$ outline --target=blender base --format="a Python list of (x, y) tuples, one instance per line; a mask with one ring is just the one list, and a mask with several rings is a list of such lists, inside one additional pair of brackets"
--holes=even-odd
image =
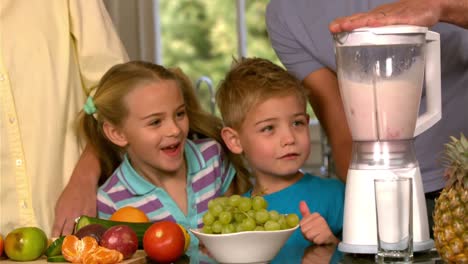
[[(341, 242), (340, 242), (338, 246), (338, 250), (345, 253), (367, 254), (376, 254), (377, 252), (377, 245), (358, 245), (348, 244)], [(418, 252), (427, 251), (433, 248), (434, 248), (434, 241), (431, 239), (428, 240), (419, 242), (414, 242), (413, 245), (413, 250), (414, 252)]]

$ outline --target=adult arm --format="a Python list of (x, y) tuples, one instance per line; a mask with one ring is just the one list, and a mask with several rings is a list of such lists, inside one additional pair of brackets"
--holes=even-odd
[(309, 93), (309, 101), (316, 115), (328, 138), (332, 150), (332, 154), (336, 167), (337, 175), (342, 181), (346, 181), (347, 170), (350, 162), (352, 142), (351, 135), (347, 123), (341, 98), (339, 91), (337, 78), (334, 72), (327, 68), (322, 68), (309, 74), (302, 82)]
[(393, 3), (382, 5), (368, 12), (355, 14), (350, 16), (338, 18), (330, 23), (329, 28), (332, 33), (337, 33), (345, 31), (349, 31), (361, 27), (373, 27), (389, 25), (405, 24), (430, 27), (439, 22), (447, 22), (461, 27), (468, 28), (468, 0), (401, 0)]
[(300, 42), (290, 26), (290, 23), (295, 23), (288, 20), (295, 11), (287, 9), (289, 6), (286, 1), (274, 1), (272, 0), (267, 8), (266, 21), (269, 37), (274, 49), (284, 66), (302, 80), (304, 87), (308, 90), (309, 101), (317, 117), (327, 136), (332, 150), (332, 154), (335, 164), (338, 177), (343, 181), (345, 181), (351, 154), (351, 136), (346, 121), (338, 86), (338, 82), (335, 73), (320, 62), (313, 52), (314, 48), (305, 49), (304, 44)]
[(52, 233), (52, 237), (57, 237), (63, 234), (68, 234), (72, 233), (74, 226), (74, 219), (82, 215), (96, 216), (96, 198), (98, 181), (100, 174), (100, 168), (99, 161), (95, 153), (89, 145), (85, 147), (85, 148), (74, 170), (68, 183), (61, 194), (55, 206), (55, 218)]
[[(82, 84), (84, 91), (88, 94), (97, 84), (102, 75), (113, 65), (127, 61), (128, 57), (102, 1), (98, 0), (90, 1), (77, 1), (71, 0), (69, 3), (70, 31), (70, 38), (72, 39)], [(84, 215), (96, 216), (96, 194), (98, 181), (101, 171), (96, 153), (91, 148), (86, 147), (74, 170), (68, 183), (57, 201), (55, 209), (55, 218), (52, 232), (52, 236), (57, 236), (61, 234), (68, 234), (72, 232), (74, 225), (74, 219), (79, 216)]]

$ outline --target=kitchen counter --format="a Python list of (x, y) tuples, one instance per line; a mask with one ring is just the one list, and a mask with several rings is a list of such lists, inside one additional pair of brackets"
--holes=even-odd
[[(374, 255), (370, 254), (344, 254), (338, 251), (335, 246), (312, 246), (306, 249), (290, 248), (292, 249), (283, 248), (275, 259), (270, 264), (320, 264), (331, 263), (335, 264), (339, 263), (344, 264), (352, 264), (356, 263), (363, 264), (370, 263), (375, 263)], [(415, 252), (413, 263), (438, 264), (442, 264), (443, 262), (435, 250), (431, 250), (426, 252)], [(200, 264), (217, 263), (200, 252), (193, 252), (190, 257), (185, 256), (175, 263), (173, 264)], [(145, 252), (139, 249), (132, 258), (121, 262), (121, 264), (137, 264), (154, 263), (146, 258)], [(48, 260), (44, 257), (35, 261), (25, 262), (17, 262), (5, 259), (5, 258), (0, 259), (0, 264), (46, 264)], [(299, 252), (303, 252), (303, 254), (296, 254)]]

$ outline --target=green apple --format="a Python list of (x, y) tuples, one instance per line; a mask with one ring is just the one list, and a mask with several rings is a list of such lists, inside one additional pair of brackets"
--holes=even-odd
[(36, 259), (40, 257), (43, 253), (47, 246), (48, 242), (46, 234), (40, 229), (36, 227), (23, 227), (15, 229), (8, 234), (5, 239), (4, 246), (5, 252), (8, 257), (12, 260), (19, 261), (31, 261)]

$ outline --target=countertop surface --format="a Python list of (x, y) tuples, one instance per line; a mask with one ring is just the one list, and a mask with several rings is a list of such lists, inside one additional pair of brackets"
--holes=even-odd
[[(312, 246), (305, 249), (282, 249), (276, 258), (270, 263), (273, 264), (279, 263), (284, 264), (307, 264), (344, 263), (342, 264), (355, 263), (363, 264), (370, 263), (375, 263), (374, 255), (370, 254), (344, 254), (336, 249), (336, 246)], [(437, 252), (434, 249), (429, 251), (415, 253), (413, 263), (442, 264), (442, 262)], [(173, 264), (199, 264), (218, 263), (200, 252), (192, 252), (191, 257), (185, 256)], [(138, 250), (133, 257), (120, 263), (123, 264), (137, 264), (154, 263), (147, 258), (143, 250)], [(44, 257), (37, 260), (28, 262), (18, 262), (10, 260), (4, 258), (0, 258), (0, 264), (43, 264), (47, 263), (47, 259)], [(303, 255), (297, 254), (297, 252), (303, 252)]]

